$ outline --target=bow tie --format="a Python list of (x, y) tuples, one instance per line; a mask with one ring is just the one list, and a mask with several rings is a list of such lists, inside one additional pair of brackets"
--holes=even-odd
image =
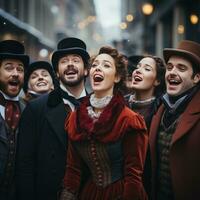
[(3, 95), (0, 92), (0, 105), (4, 106), (5, 108), (5, 120), (9, 128), (13, 130), (17, 130), (15, 129), (17, 128), (20, 117), (20, 110), (19, 106), (18, 101), (14, 101), (5, 99)]
[(76, 107), (78, 107), (80, 104), (80, 99), (76, 99), (75, 97), (68, 95), (68, 93), (64, 91), (61, 89), (60, 88), (62, 98), (63, 98), (69, 101)]

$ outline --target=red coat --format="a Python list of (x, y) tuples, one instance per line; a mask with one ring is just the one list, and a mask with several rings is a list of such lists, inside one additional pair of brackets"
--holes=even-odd
[[(79, 199), (90, 200), (98, 200), (102, 199), (107, 200), (114, 200), (118, 199), (129, 200), (146, 200), (146, 194), (142, 182), (143, 166), (146, 154), (148, 139), (147, 131), (144, 120), (140, 115), (125, 107), (125, 103), (122, 97), (118, 96), (114, 96), (110, 103), (105, 108), (98, 120), (94, 122), (88, 115), (87, 106), (89, 103), (89, 98), (87, 97), (76, 111), (71, 113), (65, 124), (70, 140), (67, 158), (68, 162), (66, 173), (64, 179), (64, 191), (62, 192), (61, 199), (70, 199), (68, 195), (77, 194), (79, 195)], [(81, 185), (81, 180), (85, 173), (85, 166), (89, 167), (90, 174), (82, 186), (82, 191), (78, 192)]]
[[(172, 185), (174, 193), (175, 200), (200, 199), (200, 106), (199, 102), (200, 96), (200, 91), (198, 91), (189, 103), (181, 117), (174, 133), (172, 139), (169, 157), (170, 163), (171, 175)], [(164, 106), (162, 104), (155, 116), (153, 117), (150, 130), (150, 134), (149, 138), (151, 155), (152, 167), (152, 173), (153, 199), (155, 199), (155, 195), (156, 187), (155, 182), (157, 165), (156, 150), (156, 140), (161, 119), (164, 110)]]

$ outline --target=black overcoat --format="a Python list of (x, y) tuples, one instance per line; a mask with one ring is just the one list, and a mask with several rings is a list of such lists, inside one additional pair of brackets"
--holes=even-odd
[(21, 117), (18, 143), (16, 169), (17, 183), (17, 194), (19, 200), (56, 200), (59, 191), (62, 185), (62, 181), (64, 174), (66, 162), (67, 140), (67, 134), (64, 130), (64, 122), (69, 112), (65, 109), (64, 104), (58, 89), (56, 89), (49, 94), (29, 102)]

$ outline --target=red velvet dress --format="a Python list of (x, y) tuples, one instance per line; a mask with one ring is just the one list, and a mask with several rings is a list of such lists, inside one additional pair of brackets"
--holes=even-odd
[[(61, 200), (68, 199), (97, 200), (115, 200), (119, 199), (128, 200), (140, 199), (143, 200), (147, 198), (142, 182), (143, 167), (146, 154), (148, 139), (145, 123), (143, 118), (125, 106), (125, 103), (123, 97), (119, 95), (115, 95), (101, 114), (98, 120), (94, 122), (88, 115), (87, 106), (90, 105), (88, 96), (78, 110), (72, 113), (66, 121), (65, 128), (69, 135), (70, 142), (68, 151), (66, 171), (64, 179), (64, 189), (61, 195)], [(89, 169), (89, 175), (82, 185), (81, 184), (85, 166)]]

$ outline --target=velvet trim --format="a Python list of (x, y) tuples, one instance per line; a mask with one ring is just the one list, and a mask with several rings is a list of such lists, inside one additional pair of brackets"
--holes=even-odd
[(123, 97), (119, 94), (115, 94), (109, 104), (105, 108), (96, 122), (93, 121), (88, 114), (87, 108), (90, 104), (89, 97), (86, 97), (83, 102), (80, 106), (76, 111), (71, 113), (67, 119), (65, 125), (65, 129), (68, 133), (69, 138), (73, 141), (76, 141), (90, 139), (94, 139), (98, 140), (102, 142), (112, 142), (117, 140), (125, 134), (126, 132), (131, 131), (136, 132), (133, 130), (142, 131), (146, 130), (146, 126), (143, 117), (133, 111), (125, 106), (125, 102)]

